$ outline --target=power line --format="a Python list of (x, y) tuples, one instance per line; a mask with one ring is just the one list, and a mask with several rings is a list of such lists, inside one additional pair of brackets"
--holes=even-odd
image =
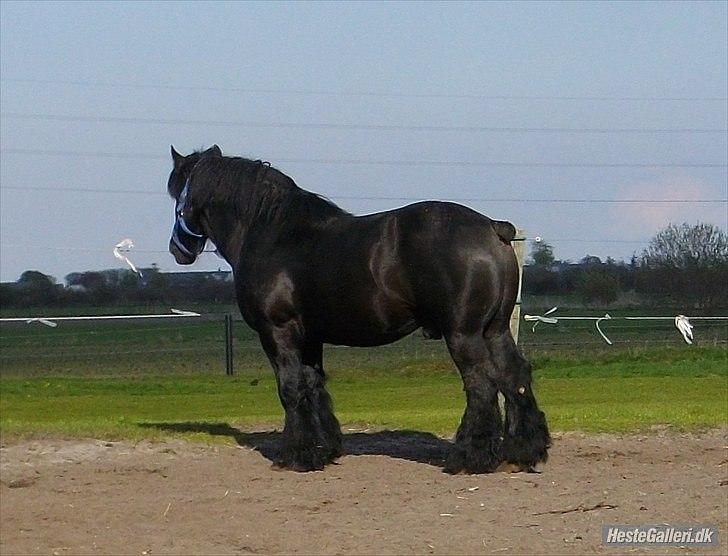
[(70, 115), (3, 112), (0, 116), (7, 118), (41, 121), (137, 124), (168, 125), (198, 125), (202, 126), (283, 129), (342, 130), (385, 131), (452, 132), (532, 133), (599, 134), (683, 134), (689, 133), (706, 134), (728, 134), (728, 128), (600, 128), (538, 127), (430, 125), (416, 125), (337, 123), (233, 121), (162, 118)]
[[(578, 198), (574, 199), (552, 198), (499, 198), (495, 199), (468, 197), (447, 197), (447, 200), (465, 202), (521, 202), (544, 203), (656, 203), (673, 203), (677, 204), (686, 203), (728, 203), (728, 199), (590, 199)], [(393, 197), (388, 196), (382, 197), (350, 196), (332, 196), (336, 199), (347, 200), (377, 200), (400, 201), (422, 201), (422, 197)]]
[(38, 186), (29, 185), (27, 186), (16, 186), (0, 185), (0, 190), (42, 191), (59, 192), (105, 193), (114, 194), (130, 194), (151, 195), (155, 195), (159, 196), (168, 194), (161, 191), (152, 191), (125, 189), (88, 188), (72, 187), (60, 187)]
[(155, 154), (112, 152), (100, 152), (80, 151), (58, 150), (25, 149), (13, 148), (4, 148), (0, 150), (0, 154), (7, 154), (53, 156), (73, 156), (78, 157), (101, 158), (130, 159), (163, 160), (170, 160), (171, 157)]
[[(18, 249), (30, 249), (51, 251), (74, 252), (94, 252), (112, 254), (112, 248), (98, 248), (82, 247), (60, 246), (36, 245), (22, 245), (14, 243), (9, 243), (7, 247)], [(169, 253), (169, 250), (161, 250), (139, 249), (135, 247), (133, 250), (133, 254), (151, 253)], [(213, 251), (203, 251), (201, 253), (210, 253)]]
[[(478, 202), (521, 203), (602, 204), (634, 204), (647, 203), (686, 204), (692, 203), (705, 204), (728, 203), (728, 199), (625, 199), (547, 198), (495, 198), (473, 197), (443, 197), (439, 199), (460, 202)], [(113, 194), (134, 194), (166, 196), (167, 192), (159, 191), (120, 189), (94, 188), (64, 187), (38, 186), (31, 185), (25, 186), (0, 185), (0, 190), (18, 190), (62, 192), (75, 192)], [(421, 201), (429, 198), (426, 196), (415, 197), (407, 196), (363, 196), (331, 195), (331, 199), (346, 200), (381, 201)]]
[[(3, 247), (19, 250), (33, 249), (34, 250), (59, 252), (111, 253), (111, 248), (75, 247), (36, 245), (24, 245), (12, 243)], [(646, 244), (650, 241), (649, 239), (637, 240), (608, 239), (563, 238), (548, 238), (536, 240), (530, 238), (526, 240), (532, 243), (564, 243), (562, 242), (597, 244), (603, 243), (612, 244)], [(140, 249), (134, 248), (133, 254), (137, 255), (148, 254), (169, 254), (169, 249)], [(214, 251), (206, 250), (200, 254), (215, 254)]]
[[(649, 239), (639, 240), (630, 240), (608, 239), (603, 240), (601, 239), (566, 238), (546, 238), (541, 241), (548, 243), (552, 242), (581, 243), (604, 243), (627, 244), (645, 244), (649, 242)], [(529, 239), (528, 241), (538, 243), (542, 243)]]
[[(722, 163), (671, 163), (651, 162), (629, 163), (580, 163), (558, 162), (519, 162), (497, 161), (454, 161), (351, 159), (319, 158), (306, 159), (298, 158), (279, 158), (277, 162), (284, 163), (331, 164), (354, 165), (404, 166), (489, 167), (521, 167), (540, 168), (549, 167), (572, 168), (727, 168), (728, 164)], [(168, 156), (138, 153), (103, 152), (89, 151), (54, 150), (8, 148), (0, 150), (4, 154), (59, 156), (71, 156), (97, 158), (169, 160)]]
[(232, 87), (224, 87), (204, 85), (189, 85), (136, 83), (51, 79), (23, 78), (9, 78), (3, 77), (0, 81), (12, 83), (45, 84), (67, 85), (85, 87), (151, 89), (156, 90), (178, 90), (245, 93), (254, 94), (273, 94), (305, 96), (362, 97), (389, 98), (446, 98), (496, 100), (523, 100), (592, 101), (634, 101), (725, 102), (728, 98), (713, 96), (660, 96), (558, 95), (510, 95), (479, 93), (452, 93), (424, 92), (420, 93), (389, 91), (356, 91), (268, 88)]
[(525, 167), (538, 168), (547, 167), (600, 168), (639, 168), (662, 167), (701, 167), (705, 168), (716, 167), (726, 168), (728, 164), (700, 163), (572, 163), (550, 162), (533, 162), (471, 161), (437, 161), (415, 160), (384, 160), (350, 159), (280, 159), (282, 163), (303, 163), (326, 164), (361, 165), (406, 166), (431, 166), (498, 167)]

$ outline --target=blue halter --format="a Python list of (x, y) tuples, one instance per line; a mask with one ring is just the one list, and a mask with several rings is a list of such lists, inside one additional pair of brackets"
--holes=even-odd
[(173, 229), (172, 240), (176, 247), (185, 254), (192, 257), (196, 257), (203, 251), (207, 238), (202, 234), (192, 228), (184, 219), (184, 211), (188, 195), (189, 181), (187, 181), (178, 199), (176, 207), (176, 221)]

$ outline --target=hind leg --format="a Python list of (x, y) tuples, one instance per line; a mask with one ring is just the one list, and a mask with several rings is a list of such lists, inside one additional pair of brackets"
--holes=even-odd
[(506, 331), (495, 336), (486, 338), (490, 358), (493, 363), (493, 379), (505, 398), (505, 409), (506, 413), (503, 437), (502, 454), (504, 461), (514, 464), (525, 470), (532, 470), (538, 462), (546, 462), (551, 441), (544, 413), (539, 409), (531, 387), (532, 379), (530, 365), (517, 348), (510, 333)]
[(502, 427), (501, 416), (497, 401), (497, 387), (489, 376), (489, 361), (481, 334), (466, 335), (455, 333), (447, 335), (447, 344), (451, 355), (461, 374), (466, 395), (466, 408), (456, 435), (455, 442), (448, 456), (444, 470), (449, 473), (458, 473), (462, 471), (470, 473), (486, 473), (495, 470), (500, 463), (500, 438)]

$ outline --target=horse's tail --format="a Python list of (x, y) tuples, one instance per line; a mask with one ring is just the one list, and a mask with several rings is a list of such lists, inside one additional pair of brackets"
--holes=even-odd
[(494, 230), (498, 236), (503, 242), (508, 244), (513, 241), (516, 235), (516, 230), (515, 226), (511, 223), (507, 221), (503, 221), (491, 220), (492, 224)]

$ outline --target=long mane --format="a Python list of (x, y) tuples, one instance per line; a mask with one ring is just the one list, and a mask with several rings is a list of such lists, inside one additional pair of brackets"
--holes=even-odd
[(235, 157), (205, 156), (198, 161), (190, 177), (191, 187), (191, 201), (198, 206), (213, 205), (223, 205), (234, 208), (236, 215), (248, 225), (259, 223), (281, 226), (303, 222), (314, 222), (349, 214), (329, 200), (320, 195), (302, 189), (288, 176), (264, 161)]

